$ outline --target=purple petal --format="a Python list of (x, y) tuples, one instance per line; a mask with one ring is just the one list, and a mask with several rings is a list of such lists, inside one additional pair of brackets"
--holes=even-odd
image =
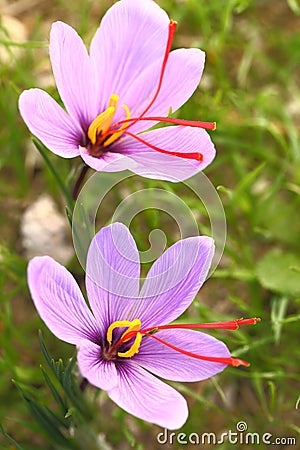
[(28, 269), (28, 284), (34, 302), (38, 312), (42, 319), (50, 330), (60, 339), (72, 344), (78, 344), (83, 338), (96, 342), (99, 338), (99, 330), (95, 319), (87, 306), (78, 286), (72, 275), (67, 270), (67, 269), (48, 256), (34, 258), (29, 262)]
[(196, 153), (200, 152), (203, 156), (203, 162), (192, 159), (188, 159), (177, 156), (163, 154), (146, 146), (135, 139), (129, 136), (119, 143), (115, 144), (115, 150), (127, 156), (135, 161), (136, 165), (132, 170), (136, 173), (145, 177), (169, 180), (175, 182), (184, 180), (192, 176), (209, 165), (215, 156), (215, 149), (209, 135), (205, 130), (197, 128), (178, 126), (171, 126), (143, 133), (139, 135), (142, 139), (153, 145), (169, 152), (192, 153)]
[(115, 223), (102, 229), (96, 234), (91, 243), (88, 253), (86, 271), (86, 284), (89, 301), (95, 316), (102, 326), (105, 333), (108, 326), (117, 320), (126, 320), (134, 298), (138, 297), (139, 288), (140, 266), (138, 251), (134, 240), (126, 226), (120, 223)]
[[(222, 371), (226, 366), (226, 364), (218, 363), (196, 359), (175, 351), (150, 337), (144, 337), (138, 354), (134, 356), (134, 360), (144, 368), (161, 377), (175, 381), (187, 382), (200, 381), (208, 378)], [(225, 344), (215, 338), (201, 332), (190, 330), (177, 329), (161, 330), (154, 335), (183, 350), (204, 356), (225, 357), (231, 357), (230, 353)]]
[(80, 147), (80, 152), (81, 156), (85, 163), (96, 171), (115, 172), (126, 170), (133, 170), (136, 164), (133, 160), (119, 153), (109, 151), (102, 156), (97, 158), (92, 156), (88, 153), (87, 149), (83, 147)]
[(45, 92), (39, 89), (30, 89), (23, 92), (19, 99), (19, 109), (23, 119), (31, 132), (36, 136), (54, 153), (65, 158), (71, 158), (79, 155), (79, 145), (83, 137), (82, 132), (78, 124)]
[[(205, 58), (205, 53), (198, 49), (192, 48), (190, 49), (181, 49), (175, 50), (170, 53), (159, 95), (153, 105), (145, 115), (149, 117), (154, 116), (159, 116), (168, 117), (170, 109), (174, 112), (190, 98), (196, 89), (200, 81), (204, 66)], [(162, 62), (158, 60), (150, 66), (148, 66), (132, 84), (122, 101), (129, 107), (132, 117), (139, 117), (149, 104), (156, 92), (158, 85)], [(153, 126), (156, 122), (144, 121), (139, 121), (129, 129), (135, 133), (148, 129)]]
[(112, 94), (120, 95), (120, 104), (124, 103), (123, 97), (134, 81), (146, 67), (159, 58), (163, 58), (168, 36), (169, 17), (153, 0), (122, 0), (111, 7), (103, 18), (91, 44), (90, 56), (98, 75), (98, 90), (95, 94), (101, 101), (101, 110), (105, 109)]
[(99, 100), (95, 95), (95, 85), (93, 69), (91, 63), (88, 53), (81, 39), (77, 33), (73, 28), (62, 22), (55, 22), (52, 26), (50, 36), (50, 47), (49, 47), (51, 62), (56, 84), (62, 100), (71, 116), (80, 124), (84, 132), (99, 113)]
[(104, 361), (101, 357), (101, 350), (100, 346), (90, 341), (84, 340), (80, 344), (77, 357), (80, 373), (93, 385), (101, 389), (108, 390), (113, 388), (118, 385), (119, 376), (114, 362)]
[(110, 398), (118, 404), (121, 408), (137, 417), (165, 428), (172, 429), (178, 429), (186, 422), (188, 415), (188, 410), (186, 401), (177, 391), (165, 383), (155, 377), (137, 365), (130, 361), (126, 361), (118, 366), (119, 378), (119, 385), (108, 391)]
[(142, 328), (153, 327), (170, 323), (183, 313), (192, 301), (205, 280), (212, 260), (214, 249), (213, 239), (207, 237), (190, 237), (176, 243), (160, 256), (160, 257), (152, 266), (141, 290), (140, 296), (143, 300), (136, 304), (134, 315), (142, 321)]

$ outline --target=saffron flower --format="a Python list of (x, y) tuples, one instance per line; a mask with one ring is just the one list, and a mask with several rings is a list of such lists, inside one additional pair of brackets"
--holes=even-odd
[(87, 257), (86, 288), (91, 311), (88, 307), (72, 275), (61, 265), (48, 256), (36, 257), (30, 261), (28, 268), (28, 283), (34, 303), (41, 317), (51, 331), (59, 338), (78, 347), (78, 363), (81, 374), (93, 385), (107, 391), (110, 398), (126, 411), (142, 419), (169, 429), (176, 429), (184, 424), (188, 416), (187, 401), (173, 388), (153, 375), (175, 381), (190, 382), (204, 380), (220, 372), (227, 366), (250, 365), (244, 361), (231, 356), (225, 344), (215, 338), (190, 328), (216, 328), (237, 329), (239, 325), (256, 323), (259, 319), (239, 319), (234, 321), (205, 324), (168, 324), (182, 314), (190, 304), (206, 278), (213, 255), (213, 240), (207, 237), (192, 237), (179, 241), (162, 254), (152, 266), (139, 292), (140, 271), (139, 254), (129, 230), (123, 224), (115, 223), (100, 230), (92, 240)]
[[(72, 158), (80, 155), (87, 165), (98, 171), (118, 171), (126, 169), (147, 177), (177, 181), (190, 177), (210, 164), (216, 153), (208, 133), (202, 128), (215, 129), (215, 122), (199, 122), (170, 118), (169, 111), (174, 112), (189, 99), (199, 84), (204, 65), (205, 53), (197, 48), (170, 50), (177, 25), (153, 0), (121, 0), (112, 6), (104, 16), (91, 44), (89, 53), (75, 30), (63, 22), (56, 22), (52, 25), (49, 50), (52, 67), (57, 87), (67, 112), (50, 96), (41, 89), (30, 89), (23, 92), (19, 100), (19, 110), (30, 131), (36, 136), (54, 153), (65, 158)], [(159, 122), (175, 125), (144, 132)]]

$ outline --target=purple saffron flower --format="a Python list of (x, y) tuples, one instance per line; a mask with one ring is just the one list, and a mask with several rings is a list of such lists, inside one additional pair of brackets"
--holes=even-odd
[(178, 242), (171, 247), (153, 264), (141, 289), (139, 291), (140, 270), (139, 255), (134, 241), (129, 231), (123, 224), (115, 223), (102, 229), (92, 240), (87, 257), (86, 287), (91, 311), (88, 307), (72, 275), (62, 266), (49, 257), (36, 257), (30, 261), (28, 268), (28, 281), (32, 297), (40, 316), (52, 332), (59, 338), (78, 347), (78, 362), (81, 373), (92, 384), (107, 391), (110, 398), (126, 411), (142, 419), (170, 429), (181, 428), (188, 416), (187, 403), (180, 393), (153, 375), (175, 381), (197, 381), (206, 379), (221, 371), (228, 365), (249, 365), (244, 361), (231, 357), (226, 345), (215, 338), (189, 328), (216, 328), (237, 329), (239, 325), (256, 323), (259, 319), (239, 319), (235, 321), (204, 324), (168, 324), (182, 314), (190, 304), (206, 278), (212, 258), (214, 245), (212, 239), (207, 237), (191, 237)]
[[(54, 153), (65, 158), (72, 158), (80, 155), (87, 165), (98, 171), (116, 171), (128, 169), (147, 177), (177, 181), (190, 177), (210, 164), (215, 155), (215, 149), (208, 134), (203, 128), (214, 129), (216, 123), (181, 120), (168, 117), (170, 110), (174, 112), (188, 100), (198, 86), (204, 66), (205, 53), (195, 48), (170, 51), (177, 23), (170, 21), (165, 11), (152, 0), (121, 0), (112, 6), (105, 15), (93, 39), (88, 53), (81, 39), (73, 28), (62, 22), (53, 23), (50, 35), (50, 57), (58, 91), (67, 111), (62, 108), (44, 90), (30, 89), (23, 92), (19, 100), (20, 112), (30, 131), (35, 135)], [(143, 132), (159, 122), (172, 123), (176, 126)]]

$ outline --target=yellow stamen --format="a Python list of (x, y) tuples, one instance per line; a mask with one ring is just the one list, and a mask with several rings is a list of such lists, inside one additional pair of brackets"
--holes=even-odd
[(112, 94), (109, 101), (107, 109), (96, 117), (90, 125), (88, 129), (88, 136), (92, 144), (96, 143), (98, 135), (104, 134), (108, 131), (113, 119), (116, 110), (119, 97), (117, 94)]
[[(101, 144), (106, 147), (117, 140), (121, 136), (123, 132), (127, 127), (128, 123), (124, 122), (122, 126), (119, 129), (113, 130), (111, 136), (109, 130), (114, 117), (119, 99), (119, 97), (117, 94), (112, 94), (109, 101), (107, 109), (97, 116), (90, 125), (87, 133), (92, 145)], [(126, 120), (130, 119), (130, 111), (127, 105), (121, 105), (125, 109), (126, 115)], [(106, 134), (110, 137), (106, 138)], [(100, 136), (100, 140), (98, 139)]]
[(133, 344), (128, 351), (124, 352), (118, 352), (118, 356), (123, 357), (131, 357), (135, 354), (138, 353), (142, 338), (142, 337), (141, 333), (137, 333)]
[[(121, 340), (127, 332), (133, 330), (133, 328), (137, 330), (138, 329), (140, 328), (141, 324), (140, 320), (138, 319), (134, 319), (133, 321), (129, 321), (125, 320), (121, 321), (116, 321), (112, 323), (109, 327), (107, 331), (107, 340), (111, 345), (112, 343), (112, 333), (114, 329), (122, 327), (128, 327), (128, 331), (127, 329), (123, 334)], [(123, 342), (125, 342), (124, 339)]]
[[(126, 342), (132, 338), (132, 334), (130, 332), (139, 330), (141, 327), (141, 322), (139, 319), (135, 319), (132, 321), (128, 321), (126, 320), (113, 322), (109, 327), (107, 331), (107, 340), (110, 345), (112, 344), (112, 334), (114, 329), (122, 327), (129, 327), (122, 335), (118, 342), (122, 343)], [(118, 356), (123, 357), (130, 357), (137, 353), (139, 349), (141, 343), (142, 337), (141, 333), (137, 332), (135, 338), (135, 340), (130, 349), (125, 352), (118, 352)], [(128, 339), (125, 335), (129, 335)]]
[(88, 129), (88, 136), (92, 144), (96, 144), (97, 138), (97, 136), (101, 134), (106, 132), (109, 128), (111, 124), (116, 109), (114, 106), (110, 106), (103, 112), (96, 117), (90, 125)]
[[(127, 122), (126, 122), (117, 130), (119, 131), (113, 134), (107, 139), (105, 141), (103, 145), (105, 147), (116, 141), (122, 134), (123, 132), (127, 127)], [(126, 114), (126, 120), (130, 119), (131, 115), (130, 116), (130, 111), (127, 105), (123, 104), (122, 106), (125, 110)]]
[(116, 109), (117, 105), (119, 99), (119, 96), (116, 94), (112, 94), (109, 101), (108, 107), (115, 107)]

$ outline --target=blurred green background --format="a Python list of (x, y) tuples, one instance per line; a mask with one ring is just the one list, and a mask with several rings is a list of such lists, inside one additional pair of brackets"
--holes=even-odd
[[(260, 324), (233, 332), (211, 332), (215, 336), (225, 341), (234, 355), (252, 362), (249, 368), (228, 368), (218, 376), (205, 382), (184, 384), (173, 383), (188, 399), (191, 414), (181, 432), (194, 433), (236, 431), (236, 423), (246, 421), (249, 432), (270, 433), (275, 437), (296, 437), (300, 449), (300, 338), (300, 238), (300, 150), (299, 146), (300, 94), (299, 64), (300, 54), (299, 3), (295, 0), (162, 0), (158, 2), (179, 25), (173, 47), (200, 47), (207, 55), (204, 75), (197, 91), (176, 116), (183, 118), (217, 122), (217, 130), (212, 133), (218, 156), (205, 172), (219, 192), (226, 214), (228, 230), (226, 246), (220, 265), (198, 295), (184, 319), (195, 322), (227, 320), (240, 317), (262, 317)], [(41, 86), (58, 99), (48, 56), (48, 40), (51, 23), (58, 19), (73, 25), (88, 45), (103, 14), (112, 3), (105, 0), (60, 0), (54, 1), (28, 0), (23, 1), (1, 1), (0, 50), (0, 118), (0, 167), (1, 171), (0, 194), (0, 265), (0, 422), (5, 430), (17, 443), (0, 436), (0, 449), (39, 449), (74, 448), (129, 449), (182, 448), (179, 443), (160, 445), (156, 438), (161, 428), (140, 421), (123, 412), (103, 394), (90, 387), (84, 393), (92, 411), (85, 417), (80, 417), (72, 401), (68, 399), (70, 410), (67, 427), (57, 424), (67, 442), (56, 442), (50, 429), (34, 419), (27, 408), (48, 407), (64, 421), (63, 417), (40, 368), (41, 363), (62, 397), (66, 395), (54, 379), (41, 351), (37, 330), (41, 329), (50, 354), (56, 359), (62, 357), (66, 365), (75, 349), (53, 337), (38, 317), (29, 295), (26, 280), (26, 265), (34, 244), (30, 240), (44, 235), (50, 249), (63, 246), (62, 254), (79, 283), (83, 282), (83, 272), (73, 254), (65, 207), (66, 202), (49, 166), (34, 149), (29, 133), (18, 112), (17, 99), (23, 89)], [(112, 193), (102, 211), (99, 226), (104, 226), (125, 194), (149, 187), (159, 187), (180, 195), (197, 217), (201, 234), (211, 233), (204, 206), (186, 190), (184, 186), (133, 177)], [(149, 248), (148, 234), (154, 228), (160, 228), (168, 234), (168, 245), (178, 240), (178, 226), (168, 216), (149, 210), (134, 219), (131, 230), (141, 250)], [(70, 190), (80, 169), (80, 160), (64, 160), (48, 152), (48, 157), (55, 171)], [(44, 206), (31, 209), (41, 194), (48, 194), (56, 203)], [(218, 444), (218, 449), (231, 449), (232, 443)], [(46, 223), (51, 215), (55, 218), (53, 228)], [(236, 448), (249, 448), (249, 444), (239, 443)], [(75, 380), (81, 379), (75, 369)], [(188, 443), (185, 448), (198, 447)]]

